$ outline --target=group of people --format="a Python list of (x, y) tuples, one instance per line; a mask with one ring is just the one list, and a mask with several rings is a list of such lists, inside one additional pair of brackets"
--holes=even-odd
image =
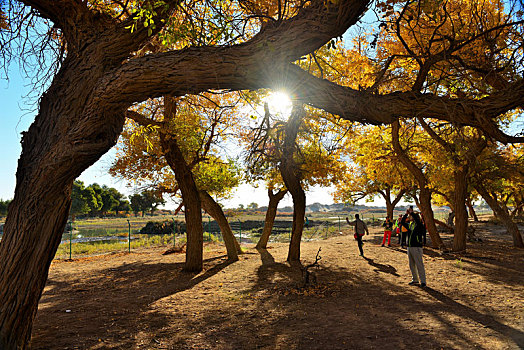
[[(388, 216), (383, 224), (384, 230), (384, 234), (381, 247), (384, 247), (387, 239), (388, 248), (391, 246), (391, 238), (392, 232), (396, 231), (399, 237), (399, 244), (404, 248), (407, 244), (407, 252), (410, 270), (412, 275), (412, 279), (409, 285), (420, 285), (422, 287), (426, 287), (426, 279), (425, 270), (423, 262), (423, 247), (426, 243), (426, 228), (420, 214), (414, 211), (411, 205), (403, 215), (399, 215), (398, 219), (394, 222)], [(350, 226), (354, 226), (355, 230), (354, 237), (357, 242), (360, 256), (364, 257), (362, 237), (366, 234), (370, 235), (367, 226), (360, 218), (359, 214), (355, 214), (355, 220), (351, 221), (346, 217), (346, 221)]]

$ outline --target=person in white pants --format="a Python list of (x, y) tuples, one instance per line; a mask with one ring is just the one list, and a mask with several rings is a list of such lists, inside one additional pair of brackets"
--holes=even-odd
[(421, 220), (419, 214), (415, 212), (410, 208), (403, 217), (400, 224), (408, 229), (407, 236), (407, 253), (409, 262), (409, 266), (412, 274), (412, 280), (408, 283), (411, 285), (418, 285), (420, 282), (420, 286), (426, 287), (426, 278), (425, 269), (423, 261), (423, 247), (426, 242), (426, 230), (424, 224)]

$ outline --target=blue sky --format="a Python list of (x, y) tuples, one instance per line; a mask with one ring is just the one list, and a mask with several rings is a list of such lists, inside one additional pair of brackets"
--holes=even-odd
[[(13, 63), (9, 69), (9, 81), (0, 80), (0, 119), (1, 123), (0, 132), (0, 145), (3, 154), (1, 158), (2, 166), (0, 172), (0, 199), (13, 199), (16, 180), (15, 176), (19, 157), (21, 152), (20, 140), (22, 131), (26, 131), (33, 121), (36, 114), (36, 106), (35, 101), (25, 97), (33, 90), (29, 80), (25, 79), (17, 64)], [(127, 188), (123, 182), (113, 178), (107, 172), (115, 152), (111, 150), (78, 178), (87, 185), (97, 182), (114, 188), (127, 195), (134, 193), (132, 188)], [(252, 202), (256, 202), (261, 206), (266, 205), (267, 199), (266, 190), (245, 185), (242, 185), (236, 192), (232, 199), (225, 202), (226, 207), (236, 207), (240, 204), (247, 205)], [(315, 188), (308, 195), (308, 203), (318, 202), (329, 205), (332, 201), (329, 189)], [(282, 206), (292, 205), (291, 197), (287, 196), (282, 202)], [(171, 203), (167, 203), (167, 208), (175, 206)]]
[[(0, 148), (3, 154), (1, 158), (2, 165), (0, 172), (0, 199), (13, 199), (16, 178), (15, 177), (18, 160), (20, 156), (21, 150), (20, 140), (22, 131), (26, 131), (34, 119), (36, 112), (36, 107), (35, 100), (26, 97), (33, 89), (28, 78), (26, 80), (15, 61), (9, 68), (9, 82), (4, 79), (0, 80), (0, 119), (1, 123), (0, 132)], [(86, 171), (78, 178), (88, 185), (95, 182), (117, 188), (121, 192), (127, 194), (132, 193), (132, 189), (127, 189), (122, 182), (117, 181), (107, 174), (107, 170), (111, 161), (114, 151), (110, 151), (100, 160)]]
[[(15, 184), (15, 177), (18, 159), (21, 152), (20, 140), (22, 131), (26, 131), (34, 119), (36, 107), (35, 101), (26, 96), (33, 90), (29, 80), (25, 79), (17, 64), (11, 64), (9, 72), (9, 81), (0, 80), (0, 119), (1, 123), (0, 132), (0, 145), (3, 154), (1, 158), (2, 164), (0, 172), (0, 199), (13, 199)], [(133, 193), (133, 189), (126, 187), (124, 183), (110, 176), (107, 171), (114, 156), (115, 150), (111, 150), (79, 177), (86, 185), (94, 183), (104, 184), (115, 188), (124, 194), (129, 195)], [(255, 202), (262, 206), (267, 204), (267, 194), (264, 188), (254, 188), (248, 185), (241, 185), (230, 200), (223, 202), (228, 207), (236, 207), (240, 204), (247, 206), (250, 202)], [(307, 200), (309, 204), (317, 202), (328, 204), (334, 203), (331, 197), (332, 188), (316, 188), (309, 191)], [(289, 195), (282, 201), (281, 206), (292, 205), (292, 200)], [(521, 114), (518, 122), (512, 125), (518, 129), (522, 129), (523, 118)], [(176, 207), (172, 202), (168, 202), (167, 208)], [(378, 200), (374, 205), (384, 205)]]
[(11, 64), (9, 71), (9, 82), (4, 79), (0, 80), (0, 119), (1, 123), (0, 134), (0, 148), (3, 154), (1, 158), (2, 166), (0, 172), (0, 198), (5, 199), (12, 199), (14, 193), (15, 181), (15, 177), (17, 162), (21, 152), (20, 139), (21, 137), (20, 132), (27, 130), (34, 119), (34, 113), (29, 113), (25, 110), (30, 107), (23, 102), (23, 97), (29, 93), (31, 88), (27, 86), (16, 64)]
[[(3, 155), (1, 159), (2, 165), (0, 172), (0, 199), (13, 199), (16, 180), (15, 175), (21, 151), (20, 141), (22, 132), (27, 130), (33, 121), (36, 114), (36, 107), (35, 100), (26, 97), (33, 89), (29, 80), (24, 77), (17, 64), (13, 62), (9, 68), (9, 82), (4, 79), (0, 80), (0, 119), (1, 123), (0, 132), (0, 145)], [(115, 153), (114, 148), (107, 153), (96, 163), (84, 172), (78, 179), (82, 181), (87, 185), (94, 183), (103, 184), (115, 188), (127, 196), (134, 193), (133, 189), (126, 187), (124, 183), (110, 176), (107, 172)], [(240, 204), (246, 206), (254, 201), (261, 206), (267, 205), (268, 198), (266, 190), (262, 188), (254, 188), (248, 185), (241, 185), (230, 200), (223, 202), (228, 207), (236, 207)], [(308, 194), (308, 203), (319, 202), (325, 204), (333, 203), (331, 196), (332, 189), (314, 188)], [(292, 205), (292, 200), (290, 196), (286, 196), (280, 206)], [(168, 202), (166, 207), (171, 208), (176, 207), (172, 202)]]

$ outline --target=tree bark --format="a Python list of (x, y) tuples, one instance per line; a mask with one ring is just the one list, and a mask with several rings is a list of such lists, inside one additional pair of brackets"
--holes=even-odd
[(27, 178), (27, 187), (17, 193), (9, 206), (9, 213), (16, 211), (19, 216), (8, 216), (4, 228), (4, 233), (0, 247), (0, 314), (0, 349), (25, 349), (29, 343), (33, 321), (36, 315), (38, 302), (46, 282), (49, 267), (61, 240), (62, 235), (68, 216), (70, 204), (70, 187), (50, 187), (48, 183), (35, 184)]
[(509, 214), (497, 201), (496, 197), (492, 196), (484, 186), (479, 183), (475, 184), (475, 188), (488, 204), (496, 215), (496, 216), (502, 223), (506, 228), (508, 232), (512, 235), (514, 247), (520, 248), (524, 248), (524, 243), (520, 232), (517, 225), (511, 218)]
[(393, 215), (394, 209), (403, 196), (406, 192), (404, 189), (399, 192), (392, 201), (391, 198), (391, 190), (388, 186), (388, 188), (386, 188), (385, 193), (383, 191), (379, 191), (379, 192), (383, 197), (386, 203), (387, 215), (392, 221), (393, 219)]
[[(66, 58), (47, 92), (41, 97), (39, 111), (28, 131), (23, 133), (21, 155), (16, 176), (17, 183), (13, 200), (10, 204), (0, 248), (0, 349), (23, 349), (28, 347), (32, 325), (37, 309), (37, 305), (46, 281), (49, 267), (59, 245), (69, 213), (73, 180), (94, 163), (116, 143), (124, 122), (123, 111), (113, 106), (94, 106), (91, 93), (103, 71), (91, 68), (101, 63), (98, 55), (83, 56), (84, 51), (77, 56)], [(105, 38), (99, 38), (103, 44)]]
[(185, 160), (175, 138), (160, 132), (160, 136), (165, 158), (168, 163), (175, 171), (175, 178), (181, 191), (185, 209), (184, 213), (185, 215), (187, 234), (186, 257), (184, 269), (191, 272), (198, 272), (202, 270), (203, 266), (203, 231), (200, 195), (195, 183), (192, 172)]
[(470, 197), (468, 197), (466, 202), (466, 206), (467, 205), (470, 217), (472, 217), (476, 223), (477, 222), (479, 221), (478, 215), (477, 217), (476, 211), (475, 211)]
[(431, 193), (428, 187), (427, 181), (422, 171), (417, 166), (408, 156), (402, 148), (400, 144), (399, 135), (400, 124), (399, 121), (395, 121), (392, 125), (392, 140), (394, 149), (400, 160), (413, 175), (418, 184), (420, 192), (419, 196), (420, 204), (425, 224), (428, 232), (431, 238), (433, 248), (444, 249), (444, 244), (436, 228), (431, 202)]
[(306, 201), (306, 196), (301, 184), (301, 171), (294, 158), (295, 152), (295, 142), (302, 119), (303, 107), (294, 104), (289, 120), (286, 124), (282, 156), (280, 167), (281, 174), (286, 187), (291, 194), (293, 199), (293, 220), (291, 238), (288, 254), (287, 261), (291, 262), (300, 260), (300, 248), (301, 238), (303, 231), (305, 215)]
[[(77, 1), (29, 1), (23, 1), (42, 17), (52, 20), (57, 28), (61, 29), (68, 49), (67, 56), (49, 88), (40, 100), (39, 113), (22, 141), (22, 153), (17, 172), (17, 184), (0, 246), (0, 341), (1, 349), (27, 348), (38, 300), (43, 289), (50, 262), (55, 253), (66, 222), (72, 181), (111, 148), (115, 143), (124, 123), (124, 114), (128, 107), (151, 97), (197, 93), (210, 89), (247, 89), (288, 87), (305, 101), (348, 119), (373, 123), (389, 123), (399, 116), (424, 111), (433, 117), (480, 127), (495, 138), (507, 142), (513, 140), (502, 134), (491, 119), (521, 104), (524, 93), (524, 81), (509, 86), (507, 90), (479, 100), (441, 98), (430, 94), (398, 93), (383, 96), (369, 92), (349, 89), (312, 76), (290, 63), (322, 46), (332, 38), (340, 36), (359, 19), (370, 1), (313, 1), (290, 20), (272, 22), (250, 41), (230, 47), (199, 47), (159, 54), (134, 55), (149, 41), (148, 28), (141, 28), (132, 33), (127, 27), (131, 20), (120, 22)], [(186, 208), (186, 220), (196, 225), (188, 235), (188, 252), (186, 268), (197, 271), (202, 268), (202, 227), (199, 195), (194, 189), (184, 188), (191, 201)], [(162, 29), (162, 21), (155, 19), (156, 28), (153, 34)], [(177, 6), (177, 1), (168, 1), (169, 6)], [(448, 113), (458, 109), (461, 113)]]
[(233, 233), (230, 226), (228, 221), (221, 207), (216, 202), (207, 192), (203, 190), (199, 190), (200, 197), (202, 205), (205, 211), (211, 215), (216, 221), (219, 225), (226, 248), (229, 261), (238, 261), (238, 254), (242, 252), (240, 245)]
[(454, 172), (454, 197), (455, 209), (454, 207), (455, 218), (454, 237), (452, 250), (457, 252), (466, 250), (466, 246), (468, 223), (468, 218), (466, 206), (467, 192), (467, 178), (468, 168), (464, 165), (461, 167), (457, 166)]
[(257, 249), (267, 249), (267, 245), (274, 223), (279, 203), (288, 191), (284, 189), (280, 189), (275, 195), (270, 188), (268, 190), (269, 202), (267, 212), (266, 210), (265, 222), (262, 234), (256, 246)]

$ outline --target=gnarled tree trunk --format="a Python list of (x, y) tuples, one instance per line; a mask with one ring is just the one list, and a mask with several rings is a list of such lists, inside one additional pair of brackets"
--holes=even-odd
[(295, 149), (295, 142), (302, 119), (303, 111), (303, 106), (294, 105), (289, 119), (286, 125), (285, 132), (282, 156), (280, 167), (281, 174), (287, 189), (291, 193), (293, 200), (293, 220), (291, 238), (287, 260), (291, 262), (300, 260), (300, 248), (301, 238), (303, 231), (305, 217), (306, 199), (305, 193), (301, 184), (301, 171), (294, 159)]
[(468, 196), (466, 203), (469, 213), (470, 217), (472, 217), (475, 222), (478, 222), (479, 220), (475, 210), (471, 201), (471, 198)]
[(273, 194), (272, 190), (268, 189), (269, 202), (267, 211), (266, 212), (265, 221), (264, 225), (263, 232), (256, 246), (257, 249), (267, 249), (267, 245), (274, 223), (277, 212), (278, 204), (288, 191), (284, 189), (280, 189), (276, 194)]
[[(0, 247), (0, 282), (0, 349), (24, 349), (30, 338), (32, 323), (36, 314), (38, 302), (46, 282), (49, 267), (62, 238), (63, 228), (67, 221), (70, 203), (70, 188), (64, 187), (50, 187), (48, 182), (38, 184), (26, 179), (26, 186), (22, 193), (18, 192), (9, 207), (10, 212), (16, 211), (20, 216), (8, 216), (4, 228), (4, 233)], [(38, 218), (48, 218), (42, 221)]]
[(242, 252), (240, 245), (235, 236), (234, 236), (228, 221), (221, 207), (216, 202), (207, 192), (203, 190), (199, 190), (200, 197), (202, 205), (205, 211), (211, 215), (216, 221), (219, 225), (227, 252), (228, 260), (233, 261), (238, 261), (238, 254)]
[(192, 172), (187, 164), (175, 138), (160, 132), (161, 141), (164, 151), (164, 155), (168, 163), (175, 171), (175, 178), (180, 188), (185, 209), (184, 213), (185, 215), (187, 233), (186, 258), (184, 269), (191, 272), (198, 272), (202, 270), (203, 266), (203, 230), (200, 195), (195, 183)]
[(387, 215), (391, 220), (394, 220), (393, 216), (394, 210), (394, 209), (403, 196), (406, 192), (406, 190), (402, 190), (397, 194), (393, 200), (391, 200), (391, 190), (388, 186), (385, 191), (385, 192), (381, 191), (379, 192), (382, 196), (384, 199), (386, 203)]
[(479, 183), (475, 184), (475, 188), (488, 204), (496, 215), (497, 218), (502, 221), (502, 223), (506, 228), (508, 232), (512, 235), (513, 239), (513, 246), (520, 248), (524, 248), (524, 243), (520, 232), (517, 225), (511, 218), (508, 212), (500, 205), (495, 197), (491, 195), (487, 189)]
[(438, 232), (434, 220), (434, 215), (431, 203), (431, 193), (428, 187), (427, 181), (423, 173), (409, 157), (400, 145), (399, 134), (400, 125), (399, 121), (392, 122), (392, 140), (394, 149), (400, 160), (413, 175), (418, 184), (420, 192), (419, 196), (420, 204), (427, 230), (431, 238), (432, 246), (440, 249), (444, 248), (444, 244)]
[(452, 250), (457, 252), (466, 250), (466, 244), (468, 224), (468, 218), (466, 206), (467, 192), (467, 171), (468, 173), (467, 166), (458, 167), (454, 172), (454, 208), (455, 218), (454, 237)]
[[(70, 209), (73, 180), (97, 160), (115, 144), (123, 126), (123, 110), (108, 108), (96, 109), (90, 103), (89, 95), (92, 85), (83, 83), (87, 73), (69, 71), (70, 66), (91, 67), (85, 62), (66, 60), (59, 73), (58, 84), (55, 80), (41, 100), (40, 110), (33, 123), (22, 139), (22, 154), (18, 163), (17, 182), (14, 198), (10, 204), (0, 248), (0, 349), (24, 349), (28, 346), (33, 321), (37, 311), (37, 305), (46, 282), (49, 267), (61, 240)], [(73, 91), (82, 85), (81, 92)]]

